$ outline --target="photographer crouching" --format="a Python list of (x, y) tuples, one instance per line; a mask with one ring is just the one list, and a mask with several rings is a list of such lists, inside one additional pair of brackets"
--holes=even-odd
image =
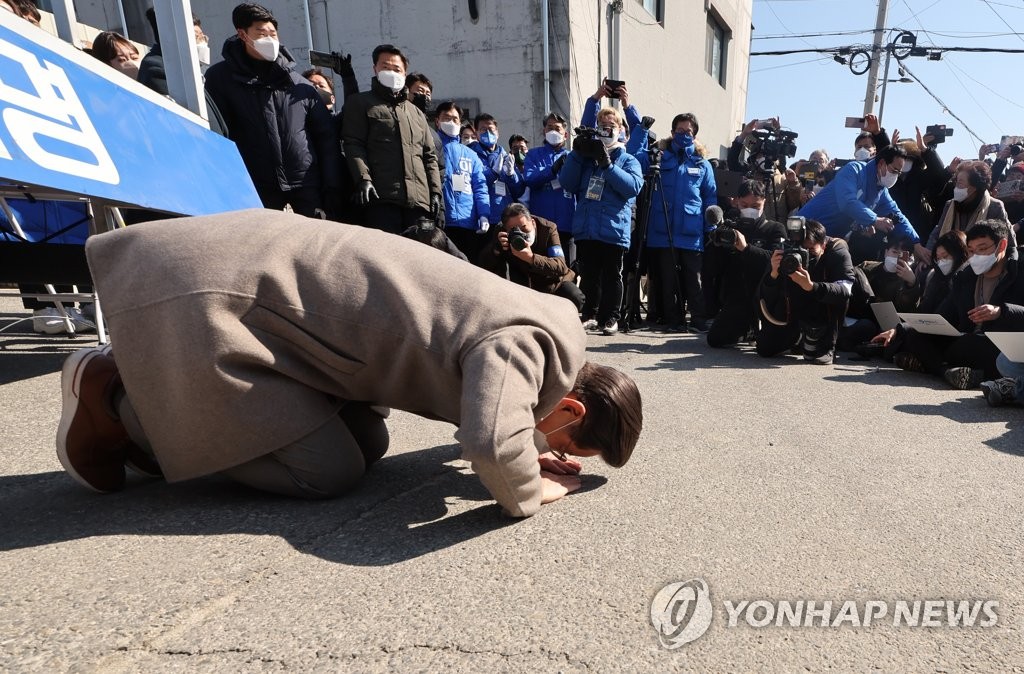
[(496, 229), (490, 246), (484, 248), (478, 261), (480, 266), (510, 280), (515, 283), (532, 288), (540, 292), (553, 294), (570, 300), (580, 312), (584, 304), (584, 295), (574, 282), (575, 274), (567, 265), (555, 222), (532, 215), (524, 204), (515, 203), (505, 208), (501, 217), (501, 227)]
[(725, 251), (722, 267), (721, 310), (707, 333), (707, 344), (712, 347), (723, 347), (735, 345), (745, 338), (758, 322), (758, 289), (762, 278), (768, 272), (772, 255), (770, 244), (785, 239), (785, 227), (783, 223), (767, 219), (765, 215), (766, 191), (764, 183), (756, 180), (745, 180), (740, 184), (737, 197), (733, 198), (733, 207), (726, 215), (725, 221), (710, 234), (711, 246)]
[(826, 236), (824, 224), (793, 215), (786, 222), (786, 239), (771, 255), (769, 273), (764, 276), (760, 285), (760, 307), (763, 320), (757, 338), (757, 353), (765, 357), (775, 356), (791, 349), (799, 349), (806, 361), (826, 365), (832, 363), (839, 328), (843, 321), (855, 278), (846, 240)]

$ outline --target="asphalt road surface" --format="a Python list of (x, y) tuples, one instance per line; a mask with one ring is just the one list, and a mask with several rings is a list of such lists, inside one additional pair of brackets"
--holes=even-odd
[[(585, 490), (542, 508), (538, 516), (517, 522), (504, 518), (460, 456), (449, 426), (396, 412), (391, 419), (392, 449), (353, 494), (330, 502), (301, 502), (265, 496), (215, 477), (174, 485), (134, 478), (122, 493), (102, 496), (84, 490), (63, 473), (54, 453), (54, 432), (60, 412), (59, 371), (63, 357), (94, 340), (34, 336), (23, 322), (0, 335), (0, 671), (90, 672), (201, 671), (663, 672), (668, 671), (1022, 671), (1024, 408), (989, 408), (978, 392), (951, 391), (942, 381), (844, 357), (827, 368), (787, 358), (762, 360), (748, 348), (712, 351), (698, 335), (625, 334), (589, 338), (589, 357), (633, 374), (644, 396), (645, 427), (631, 463), (619, 470), (587, 458)], [(14, 299), (0, 299), (0, 328), (27, 315)]]

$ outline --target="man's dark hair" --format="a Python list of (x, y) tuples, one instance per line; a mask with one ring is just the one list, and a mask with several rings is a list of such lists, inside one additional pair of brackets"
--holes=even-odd
[(410, 88), (417, 83), (423, 83), (432, 93), (434, 88), (432, 83), (426, 75), (422, 73), (417, 72), (415, 73), (411, 73), (407, 75), (405, 84), (406, 88)]
[(408, 69), (409, 65), (409, 60), (400, 49), (390, 44), (382, 44), (375, 47), (372, 53), (372, 59), (373, 65), (377, 64), (380, 55), (385, 54), (391, 54), (399, 56), (405, 68)]
[(907, 158), (907, 154), (903, 147), (898, 144), (894, 145), (890, 145), (876, 152), (876, 160), (884, 161), (886, 164), (890, 164), (897, 158)]
[(966, 232), (966, 241), (968, 242), (981, 238), (987, 237), (997, 244), (1009, 237), (1009, 230), (1007, 224), (1001, 220), (987, 219), (978, 222)]
[(681, 122), (688, 121), (691, 123), (694, 131), (693, 135), (696, 137), (699, 131), (699, 125), (696, 116), (692, 113), (682, 113), (675, 116), (672, 121), (671, 128), (673, 134), (676, 128)]
[(267, 8), (254, 3), (244, 3), (236, 6), (232, 12), (232, 21), (234, 28), (239, 29), (246, 30), (255, 23), (260, 22), (270, 22), (274, 25), (275, 29), (278, 27), (278, 22)]
[(457, 104), (452, 100), (448, 100), (439, 104), (435, 110), (435, 114), (439, 116), (441, 113), (453, 110), (459, 114), (461, 120), (461, 112), (459, 109)]
[(473, 123), (474, 128), (478, 128), (481, 123), (490, 122), (494, 122), (497, 127), (498, 123), (494, 116), (487, 113), (480, 113), (474, 118)]
[(766, 198), (766, 189), (764, 183), (758, 180), (746, 179), (741, 182), (737, 192), (737, 197), (740, 198), (753, 195), (759, 198)]
[(937, 260), (936, 251), (940, 246), (952, 257), (954, 262), (953, 269), (955, 270), (959, 268), (969, 256), (969, 253), (966, 246), (966, 236), (961, 230), (950, 230), (938, 238), (932, 249), (932, 258)]
[(874, 138), (871, 132), (863, 131), (856, 136), (854, 143), (855, 149), (861, 141), (865, 139), (870, 139), (874, 144)]
[(988, 189), (991, 185), (992, 172), (990, 167), (984, 161), (970, 161), (963, 162), (957, 167), (957, 172), (963, 172), (967, 174), (968, 183), (980, 192)]
[(825, 227), (823, 224), (815, 220), (807, 219), (805, 222), (805, 233), (807, 238), (809, 238), (816, 243), (823, 244), (827, 241), (827, 235)]
[(897, 249), (904, 251), (912, 252), (915, 247), (915, 242), (910, 238), (906, 236), (899, 236), (888, 240), (886, 248), (889, 249)]
[(515, 142), (523, 141), (528, 143), (527, 139), (523, 136), (519, 134), (512, 134), (508, 140), (508, 146), (510, 150), (512, 146)]
[(511, 204), (504, 209), (501, 216), (501, 221), (504, 226), (510, 219), (521, 216), (532, 217), (526, 205), (517, 202)]
[(563, 125), (567, 127), (568, 125), (566, 119), (557, 113), (552, 112), (543, 118), (543, 126), (547, 125), (549, 121), (554, 121)]
[(574, 443), (581, 447), (600, 450), (601, 456), (606, 463), (614, 467), (621, 467), (627, 463), (638, 440), (642, 427), (642, 403), (639, 391), (634, 381), (622, 372), (609, 367), (586, 362), (578, 374), (571, 393), (584, 405), (586, 412), (581, 423), (569, 433)]
[(302, 73), (302, 77), (307, 80), (310, 80), (312, 76), (319, 75), (325, 79), (329, 89), (332, 94), (334, 93), (334, 85), (332, 80), (320, 67), (315, 67), (307, 70)]

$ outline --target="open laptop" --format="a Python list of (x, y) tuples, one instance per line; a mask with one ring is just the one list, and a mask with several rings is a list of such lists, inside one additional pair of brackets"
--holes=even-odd
[(1024, 332), (986, 332), (985, 334), (1000, 350), (1009, 360), (1020, 363), (1024, 362)]
[(895, 328), (899, 324), (900, 319), (893, 302), (879, 302), (871, 303), (870, 307), (880, 328), (885, 331)]
[(944, 317), (939, 314), (899, 313), (898, 316), (904, 323), (906, 328), (913, 328), (919, 333), (947, 336), (960, 336), (964, 334), (951, 325)]

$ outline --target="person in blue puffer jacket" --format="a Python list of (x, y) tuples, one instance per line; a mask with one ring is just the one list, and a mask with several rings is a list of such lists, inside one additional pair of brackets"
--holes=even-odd
[(530, 190), (530, 208), (532, 213), (555, 223), (561, 240), (567, 264), (571, 267), (575, 266), (575, 247), (572, 235), (572, 223), (577, 201), (572, 193), (563, 189), (558, 176), (568, 154), (566, 143), (568, 136), (568, 123), (563, 117), (555, 113), (549, 113), (544, 120), (544, 143), (529, 150), (525, 156), (523, 174), (526, 185)]
[(491, 208), (488, 220), (495, 223), (501, 220), (505, 208), (516, 201), (524, 192), (525, 184), (521, 175), (515, 165), (515, 158), (498, 143), (499, 135), (497, 120), (491, 114), (481, 113), (475, 117), (474, 124), (478, 139), (468, 146), (474, 151), (480, 159), (488, 185)]
[(487, 182), (482, 164), (476, 153), (460, 142), (461, 119), (459, 110), (455, 102), (449, 101), (438, 105), (435, 123), (444, 151), (444, 169), (442, 177), (444, 201), (446, 236), (472, 261), (478, 259), (481, 247), (487, 243), (486, 234), (490, 226), (490, 204)]
[[(712, 165), (697, 153), (694, 140), (699, 130), (699, 125), (693, 113), (681, 113), (674, 118), (672, 124), (673, 140), (662, 142), (661, 176), (663, 192), (655, 184), (647, 235), (650, 268), (655, 277), (653, 281), (658, 293), (666, 327), (670, 331), (681, 331), (685, 329), (683, 301), (687, 303), (691, 316), (691, 328), (704, 333), (707, 329), (707, 319), (701, 283), (701, 273), (705, 235), (714, 228), (706, 224), (704, 214), (708, 207), (717, 204), (717, 190)], [(641, 155), (640, 160), (645, 172), (649, 167), (648, 156)], [(672, 230), (667, 225), (662, 201), (664, 197)]]
[(576, 241), (581, 277), (581, 288), (586, 298), (581, 317), (587, 330), (601, 327), (604, 334), (611, 335), (617, 333), (623, 292), (622, 270), (624, 255), (630, 244), (632, 206), (643, 184), (643, 175), (639, 162), (627, 152), (618, 137), (624, 130), (624, 121), (619, 112), (612, 108), (604, 108), (597, 115), (598, 139), (578, 136), (557, 178), (565, 190), (575, 195), (577, 206), (572, 222), (572, 232)]

